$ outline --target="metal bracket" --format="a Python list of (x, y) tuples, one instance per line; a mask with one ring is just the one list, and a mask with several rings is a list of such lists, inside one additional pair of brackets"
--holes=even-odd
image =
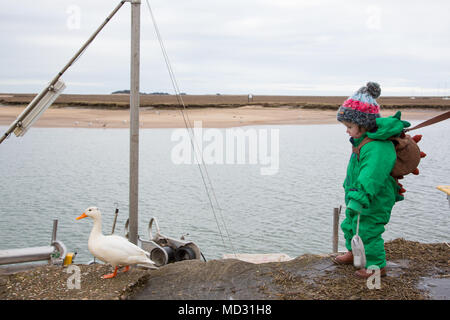
[[(161, 236), (159, 226), (157, 221), (155, 217), (152, 217), (149, 222), (148, 229), (148, 231), (149, 239), (153, 241), (158, 239)], [(156, 235), (154, 238), (151, 231), (153, 223), (155, 223), (156, 229)]]

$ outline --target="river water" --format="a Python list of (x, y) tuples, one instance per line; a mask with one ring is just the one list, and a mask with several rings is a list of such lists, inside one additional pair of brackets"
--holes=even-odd
[[(246, 157), (240, 161), (236, 158), (227, 161), (227, 134), (231, 129), (204, 130), (204, 151), (209, 153), (204, 179), (210, 178), (218, 204), (212, 211), (198, 165), (180, 161), (182, 141), (179, 129), (140, 129), (139, 219), (139, 236), (148, 240), (147, 226), (151, 217), (157, 218), (162, 234), (177, 238), (182, 235), (198, 244), (207, 259), (215, 259), (234, 250), (238, 253), (285, 253), (293, 257), (306, 253), (330, 253), (332, 246), (332, 224), (333, 208), (344, 204), (344, 194), (342, 186), (351, 149), (344, 126), (336, 125), (298, 125), (241, 127), (244, 133), (257, 138), (258, 144), (254, 145), (258, 152), (252, 160), (250, 147), (245, 151)], [(93, 222), (89, 219), (75, 220), (88, 206), (97, 206), (102, 212), (104, 233), (111, 233), (116, 204), (120, 210), (115, 233), (123, 234), (128, 211), (129, 149), (129, 131), (125, 129), (32, 128), (23, 138), (12, 136), (0, 145), (0, 249), (50, 245), (53, 218), (59, 220), (58, 239), (64, 242), (70, 251), (77, 251), (76, 262), (83, 263), (93, 260), (86, 245)], [(406, 200), (396, 203), (384, 237), (385, 241), (401, 237), (409, 240), (428, 242), (450, 241), (449, 231), (450, 210), (446, 195), (436, 189), (437, 185), (450, 184), (450, 124), (446, 121), (417, 131), (424, 136), (419, 146), (428, 156), (420, 163), (420, 176), (409, 175), (403, 180), (406, 191)], [(344, 250), (343, 235), (340, 231), (339, 249)]]

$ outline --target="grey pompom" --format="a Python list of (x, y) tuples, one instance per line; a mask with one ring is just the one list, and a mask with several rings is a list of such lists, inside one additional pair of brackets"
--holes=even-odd
[(369, 82), (366, 84), (367, 92), (375, 99), (379, 97), (381, 93), (381, 89), (379, 84), (374, 82)]

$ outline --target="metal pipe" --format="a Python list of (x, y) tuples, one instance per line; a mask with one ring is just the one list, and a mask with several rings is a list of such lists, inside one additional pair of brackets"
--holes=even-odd
[(138, 235), (138, 187), (139, 165), (139, 107), (140, 103), (139, 90), (140, 47), (140, 0), (131, 0), (131, 46), (130, 101), (130, 163), (129, 196), (129, 241), (137, 245)]
[(51, 260), (51, 255), (55, 250), (55, 246), (43, 246), (41, 247), (35, 247), (14, 249), (0, 250), (0, 265), (5, 264), (28, 262), (46, 260)]
[(53, 87), (59, 79), (65, 72), (79, 57), (89, 45), (95, 38), (98, 34), (109, 21), (121, 7), (126, 1), (122, 0), (100, 26), (97, 29), (94, 33), (76, 53), (72, 58), (63, 68), (53, 79), (50, 83), (27, 107), (19, 116), (8, 129), (4, 135), (0, 137), (0, 144), (6, 139), (23, 120), (33, 109), (50, 89), (51, 91)]
[(54, 218), (53, 223), (51, 246), (32, 247), (13, 249), (0, 250), (0, 264), (8, 264), (26, 262), (38, 261), (45, 260), (52, 261), (55, 253), (60, 255), (58, 255), (60, 259), (64, 259), (67, 253), (67, 250), (63, 242), (57, 240), (57, 232), (58, 220)]

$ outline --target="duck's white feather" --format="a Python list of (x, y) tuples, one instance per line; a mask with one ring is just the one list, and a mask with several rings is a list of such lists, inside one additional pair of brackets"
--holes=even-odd
[(90, 237), (88, 246), (90, 251), (94, 256), (103, 261), (109, 263), (115, 267), (117, 265), (124, 265), (142, 263), (153, 263), (147, 256), (149, 254), (137, 246), (128, 241), (126, 238), (115, 235), (105, 236), (101, 235), (99, 236)]
[(103, 262), (111, 264), (114, 267), (135, 264), (143, 264), (155, 267), (155, 265), (153, 261), (149, 259), (149, 253), (130, 242), (124, 237), (116, 235), (110, 235), (106, 236), (101, 233), (101, 216), (100, 211), (96, 208), (88, 208), (85, 213), (94, 220), (94, 225), (91, 232), (88, 243), (88, 247), (91, 254)]

